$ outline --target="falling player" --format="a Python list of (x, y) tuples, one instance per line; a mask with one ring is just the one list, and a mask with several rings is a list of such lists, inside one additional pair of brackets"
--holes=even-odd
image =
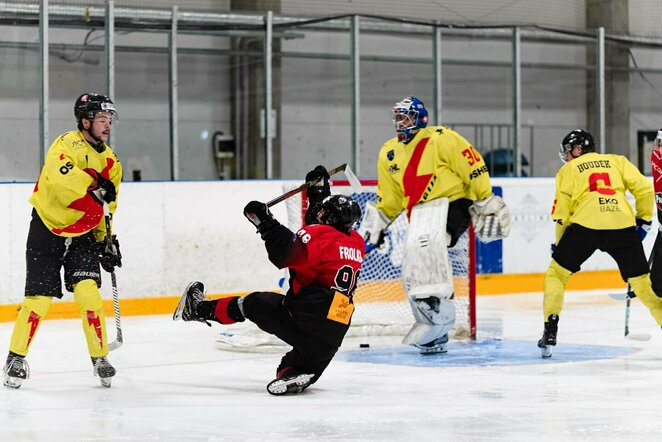
[(393, 107), (393, 119), (397, 136), (387, 141), (380, 150), (378, 160), (378, 176), (377, 205), (368, 203), (358, 231), (365, 237), (368, 247), (379, 246), (383, 240), (387, 225), (404, 210), (409, 220), (402, 270), (402, 278), (416, 322), (403, 342), (416, 346), (424, 354), (446, 352), (449, 332), (455, 324), (454, 294), (452, 272), (447, 247), (453, 247), (467, 229), (473, 218), (475, 233), (484, 243), (506, 237), (510, 230), (510, 215), (507, 207), (501, 198), (493, 194), (488, 170), (481, 156), (470, 143), (454, 130), (441, 126), (428, 126), (428, 113), (422, 101), (415, 97), (407, 97)]
[(360, 207), (351, 198), (340, 195), (330, 196), (329, 175), (321, 165), (306, 175), (306, 181), (320, 179), (319, 185), (311, 188), (307, 192), (309, 204), (303, 227), (295, 234), (275, 220), (265, 203), (253, 201), (245, 206), (244, 215), (254, 224), (264, 241), (270, 261), (279, 268), (290, 268), (290, 288), (285, 296), (272, 292), (254, 292), (244, 297), (229, 297), (211, 301), (204, 300), (204, 285), (200, 281), (192, 282), (186, 289), (173, 316), (174, 320), (209, 322), (214, 321), (224, 324), (230, 324), (248, 319), (257, 324), (261, 329), (278, 337), (293, 347), (282, 359), (276, 371), (276, 379), (267, 385), (268, 392), (274, 395), (300, 392), (319, 379), (339, 348), (350, 323), (354, 307), (352, 299), (363, 259), (364, 241), (353, 228), (360, 217)]
[[(654, 192), (650, 182), (625, 156), (596, 153), (593, 136), (585, 130), (575, 129), (565, 136), (561, 143), (560, 156), (564, 164), (556, 174), (556, 189), (552, 218), (556, 224), (556, 242), (552, 247), (552, 259), (544, 279), (544, 332), (538, 343), (543, 358), (551, 357), (556, 342), (559, 318), (563, 302), (565, 287), (571, 274), (579, 271), (582, 264), (597, 250), (605, 251), (614, 259), (624, 280), (629, 283), (634, 292), (649, 309), (658, 325), (662, 325), (662, 299), (656, 296), (651, 287), (649, 269), (642, 242), (651, 225)], [(636, 214), (627, 200), (626, 191), (630, 192), (636, 199)]]
[(66, 132), (58, 137), (50, 147), (30, 200), (34, 207), (27, 240), (26, 260), (27, 266), (25, 297), (18, 314), (11, 338), (9, 353), (3, 372), (5, 386), (19, 388), (23, 380), (29, 377), (29, 367), (25, 357), (41, 322), (46, 316), (53, 298), (63, 298), (60, 271), (64, 267), (64, 281), (67, 291), (72, 292), (81, 314), (84, 331), (95, 374), (100, 377), (102, 385), (109, 388), (116, 371), (107, 360), (108, 346), (102, 299), (99, 290), (101, 283), (99, 263), (109, 272), (122, 263), (117, 238), (113, 239), (117, 252), (115, 256), (106, 251), (104, 214), (103, 205), (108, 203), (111, 214), (115, 212), (117, 191), (122, 177), (121, 165), (115, 154), (106, 143), (117, 115), (113, 102), (104, 95), (82, 94), (74, 104), (74, 114), (78, 124), (78, 130)]

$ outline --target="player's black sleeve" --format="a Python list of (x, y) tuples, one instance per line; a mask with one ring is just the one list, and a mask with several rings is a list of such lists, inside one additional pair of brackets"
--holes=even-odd
[(278, 224), (261, 234), (262, 238), (265, 242), (265, 246), (268, 253), (269, 260), (278, 268), (285, 268), (294, 255), (296, 249), (301, 246), (300, 242), (295, 240), (295, 234), (288, 228), (278, 223)]

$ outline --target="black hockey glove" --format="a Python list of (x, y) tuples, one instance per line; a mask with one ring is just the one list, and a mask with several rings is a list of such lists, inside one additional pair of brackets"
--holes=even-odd
[(99, 204), (103, 205), (104, 201), (109, 204), (116, 200), (117, 193), (115, 186), (112, 181), (104, 177), (98, 172), (94, 171), (95, 175), (95, 180), (90, 187), (88, 191)]
[(305, 181), (308, 182), (316, 180), (320, 180), (316, 184), (310, 187), (307, 191), (308, 198), (312, 201), (316, 202), (320, 202), (325, 198), (330, 195), (330, 189), (329, 182), (330, 178), (329, 174), (324, 166), (318, 165), (316, 168), (306, 174)]
[(97, 245), (97, 252), (101, 266), (106, 272), (111, 273), (113, 272), (115, 267), (122, 267), (122, 257), (118, 240), (116, 235), (113, 235), (110, 243), (106, 241), (98, 242)]
[(246, 217), (257, 229), (258, 233), (262, 234), (273, 227), (279, 224), (275, 219), (266, 204), (258, 201), (250, 201), (245, 207), (243, 212)]
[(307, 197), (309, 205), (304, 218), (306, 224), (317, 224), (317, 215), (321, 207), (323, 200), (331, 194), (330, 190), (329, 181), (330, 177), (325, 167), (320, 165), (306, 174), (305, 181), (307, 182), (319, 180), (316, 184), (307, 189)]

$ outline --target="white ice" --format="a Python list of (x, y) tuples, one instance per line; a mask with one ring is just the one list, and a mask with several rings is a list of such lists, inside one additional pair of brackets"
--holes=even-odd
[[(610, 299), (605, 292), (575, 292), (567, 294), (555, 354), (550, 360), (541, 360), (536, 344), (542, 331), (541, 294), (478, 297), (480, 338), (476, 344), (451, 344), (448, 355), (417, 356), (390, 338), (369, 340), (370, 350), (359, 350), (359, 338), (350, 338), (319, 381), (301, 395), (278, 397), (268, 395), (264, 386), (272, 379), (281, 355), (228, 352), (216, 349), (215, 339), (222, 326), (175, 322), (168, 316), (123, 317), (125, 345), (109, 355), (118, 372), (110, 389), (100, 387), (86, 352), (83, 334), (78, 320), (48, 320), (42, 325), (28, 358), (33, 373), (19, 390), (0, 387), (0, 441), (149, 441), (284, 440), (513, 441), (662, 441), (662, 332), (638, 300), (633, 301), (632, 332), (653, 335), (647, 343), (623, 338), (624, 302)], [(498, 350), (483, 344), (491, 339), (499, 346), (519, 342), (513, 362), (500, 363)], [(353, 353), (369, 359), (370, 352), (381, 353), (386, 363), (351, 362)], [(0, 323), (0, 342), (8, 346), (13, 323)], [(461, 349), (470, 362), (447, 364)], [(615, 356), (602, 353), (602, 349), (621, 352)], [(108, 320), (110, 335), (114, 336), (113, 320)], [(572, 346), (580, 353), (568, 352)]]

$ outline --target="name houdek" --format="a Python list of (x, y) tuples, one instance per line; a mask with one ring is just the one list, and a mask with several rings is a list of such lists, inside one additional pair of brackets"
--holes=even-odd
[(577, 165), (578, 170), (580, 173), (587, 170), (591, 168), (611, 168), (611, 166), (609, 160), (595, 160), (593, 161), (588, 161), (581, 163)]

